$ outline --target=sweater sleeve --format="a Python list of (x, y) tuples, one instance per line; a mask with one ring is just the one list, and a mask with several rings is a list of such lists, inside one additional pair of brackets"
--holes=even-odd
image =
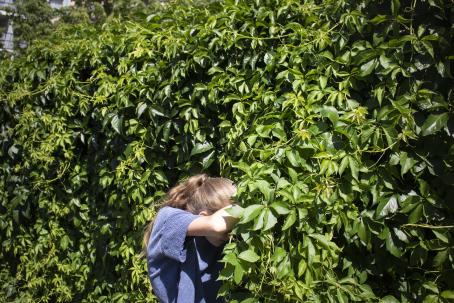
[(173, 208), (175, 209), (171, 209), (165, 221), (162, 229), (161, 240), (161, 247), (163, 255), (164, 255), (176, 261), (184, 263), (186, 259), (186, 249), (184, 244), (187, 235), (187, 231), (189, 224), (199, 216), (186, 211)]

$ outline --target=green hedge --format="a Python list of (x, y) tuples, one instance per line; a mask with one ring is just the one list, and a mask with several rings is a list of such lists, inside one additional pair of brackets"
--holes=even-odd
[(181, 178), (201, 171), (231, 178), (239, 185), (238, 199), (243, 207), (234, 209), (242, 217), (233, 241), (226, 246), (223, 293), (233, 302), (448, 302), (454, 298), (454, 213), (453, 64), (453, 2), (448, 0), (412, 1), (351, 1), (241, 0), (203, 5), (180, 3), (165, 4), (141, 23), (109, 21), (100, 30), (90, 25), (62, 28), (48, 40), (35, 43), (24, 56), (0, 63), (1, 122), (0, 135), (0, 200), (0, 298), (7, 302), (156, 302), (151, 293), (144, 260), (139, 259), (143, 226), (154, 216), (154, 207), (167, 189)]

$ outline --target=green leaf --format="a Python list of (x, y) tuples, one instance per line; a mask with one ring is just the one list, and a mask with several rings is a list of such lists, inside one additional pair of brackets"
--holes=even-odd
[(62, 250), (66, 250), (68, 246), (69, 242), (69, 237), (65, 235), (65, 236), (62, 237), (60, 241), (60, 246)]
[(287, 169), (293, 183), (296, 183), (298, 179), (298, 174), (293, 168), (289, 167)]
[(375, 59), (373, 59), (366, 63), (362, 65), (361, 64), (360, 71), (360, 76), (363, 77), (370, 75), (374, 70), (378, 63), (379, 62)]
[(252, 230), (258, 230), (263, 228), (265, 221), (266, 209), (263, 209), (255, 220)]
[(400, 9), (401, 3), (400, 5), (400, 0), (392, 0), (391, 5), (391, 10), (393, 15), (396, 16), (398, 15)]
[(286, 153), (287, 158), (292, 166), (296, 167), (300, 167), (302, 161), (297, 152), (292, 150), (287, 150)]
[(435, 133), (441, 129), (447, 126), (447, 122), (449, 118), (448, 113), (444, 113), (442, 114), (437, 114), (439, 115), (432, 114), (428, 117), (424, 123), (421, 128), (421, 132), (422, 136), (425, 136), (430, 135)]
[(275, 125), (261, 125), (261, 124), (256, 127), (256, 132), (260, 137), (264, 138), (268, 138), (269, 136), (269, 134), (272, 130), (274, 126)]
[(211, 152), (202, 159), (202, 167), (205, 169), (209, 168), (214, 161), (215, 159), (214, 154), (215, 156), (215, 152), (214, 150)]
[(431, 231), (434, 233), (437, 238), (446, 243), (450, 243), (449, 239), (448, 238), (444, 233), (434, 230)]
[(168, 121), (164, 124), (163, 129), (163, 138), (164, 142), (168, 142), (169, 140), (170, 129), (172, 125), (172, 122), (170, 121)]
[(388, 20), (388, 16), (384, 15), (376, 15), (375, 17), (368, 21), (374, 24), (379, 24), (384, 22), (384, 21)]
[(428, 183), (424, 180), (422, 179), (418, 179), (419, 186), (419, 190), (421, 194), (423, 197), (427, 197), (429, 194), (429, 187)]
[(122, 134), (123, 124), (123, 117), (118, 117), (120, 116), (116, 115), (112, 118), (111, 123), (111, 124), (114, 129), (118, 134)]
[(45, 75), (43, 71), (37, 71), (37, 73), (36, 73), (38, 77), (38, 78), (43, 79), (45, 79)]
[(314, 258), (316, 254), (315, 248), (310, 238), (306, 238), (307, 242), (307, 259), (308, 265), (311, 265), (313, 262)]
[(285, 215), (289, 213), (290, 211), (290, 210), (285, 202), (277, 201), (273, 203), (269, 206), (272, 208), (280, 215)]
[(350, 156), (345, 156), (342, 160), (340, 164), (338, 172), (339, 172), (339, 175), (342, 175), (345, 169), (349, 164), (349, 160)]
[(233, 205), (232, 207), (225, 209), (227, 213), (228, 213), (232, 216), (236, 218), (240, 218), (243, 217), (243, 216), (245, 209), (238, 205)]
[(20, 223), (19, 220), (19, 211), (17, 210), (13, 210), (13, 218), (15, 222), (19, 224)]
[(438, 251), (433, 260), (433, 266), (435, 267), (439, 267), (443, 265), (447, 259), (448, 257), (448, 249)]
[(365, 225), (362, 219), (358, 224), (358, 236), (363, 243), (363, 244), (367, 245), (369, 240), (369, 233), (368, 228), (366, 224)]
[(418, 162), (411, 157), (410, 158), (406, 152), (401, 152), (400, 155), (401, 174), (401, 176), (402, 176), (410, 170), (410, 169)]
[(264, 196), (266, 201), (270, 201), (272, 188), (269, 182), (265, 180), (257, 180), (255, 183), (255, 184), (260, 191)]
[(345, 294), (341, 292), (339, 288), (337, 288), (336, 291), (337, 301), (340, 303), (345, 303), (349, 302), (349, 301)]
[(287, 252), (283, 248), (279, 247), (277, 247), (274, 252), (270, 259), (272, 262), (276, 262), (276, 263), (280, 262), (287, 256)]
[(213, 145), (211, 143), (207, 142), (205, 143), (196, 143), (192, 149), (190, 155), (191, 156), (193, 156), (207, 151), (212, 149), (213, 147)]
[(423, 206), (422, 204), (418, 204), (412, 211), (409, 216), (408, 219), (408, 223), (410, 223), (410, 224), (418, 222), (422, 216)]
[(392, 238), (392, 233), (387, 229), (385, 233), (386, 233), (386, 237), (385, 241), (387, 250), (393, 255), (396, 257), (400, 258), (402, 254), (402, 252), (398, 246), (397, 246), (395, 241), (393, 237)]
[(241, 265), (241, 264), (238, 263), (235, 267), (234, 272), (234, 281), (236, 284), (240, 284), (244, 275), (245, 272)]
[(273, 126), (272, 130), (272, 134), (277, 138), (283, 141), (285, 141), (287, 140), (285, 131), (280, 123), (275, 123)]
[(394, 127), (388, 126), (386, 127), (382, 127), (382, 129), (386, 139), (386, 142), (390, 148), (395, 144), (398, 139), (400, 135)]
[(317, 240), (317, 241), (323, 248), (328, 249), (333, 249), (337, 250), (339, 249), (335, 243), (328, 240), (324, 235), (318, 234), (310, 234), (309, 236)]
[(243, 260), (248, 262), (253, 263), (257, 262), (260, 258), (253, 250), (247, 250), (242, 252), (238, 255), (238, 259), (239, 258)]
[(339, 119), (339, 115), (337, 109), (331, 106), (323, 106), (320, 112), (320, 115), (321, 113), (322, 117), (326, 117), (331, 121), (333, 125), (335, 125)]
[[(432, 44), (428, 41), (421, 41), (422, 44), (428, 52), (433, 59), (434, 57), (434, 52)], [(441, 74), (443, 74), (442, 72)]]
[(293, 209), (292, 210), (287, 217), (282, 228), (282, 230), (285, 230), (289, 228), (295, 223), (296, 219), (296, 211), (297, 210)]
[(428, 295), (424, 298), (423, 303), (438, 303), (440, 302), (437, 295)]
[[(392, 60), (384, 55), (382, 54), (379, 58), (380, 65), (384, 68), (387, 69), (390, 67)], [(383, 89), (382, 87), (381, 89)]]
[(376, 210), (376, 217), (381, 218), (394, 213), (396, 212), (398, 208), (398, 204), (396, 196), (392, 196), (388, 199), (383, 199), (380, 203)]
[(446, 290), (441, 293), (441, 297), (445, 298), (446, 299), (454, 299), (454, 290)]
[(165, 116), (164, 111), (162, 108), (155, 104), (151, 108), (151, 113), (155, 116), (163, 116), (161, 117)]
[(301, 277), (304, 273), (307, 267), (307, 263), (306, 263), (305, 259), (301, 259), (299, 263), (298, 264), (298, 277)]
[(326, 76), (320, 76), (319, 78), (319, 82), (321, 89), (324, 89), (326, 87), (328, 79)]
[(349, 166), (353, 177), (357, 180), (358, 180), (359, 171), (359, 167), (358, 163), (356, 159), (350, 156), (349, 157)]
[(277, 223), (277, 219), (272, 212), (268, 209), (266, 209), (265, 212), (266, 212), (264, 216), (265, 217), (265, 221), (263, 231), (265, 231), (271, 229)]
[(437, 293), (438, 295), (439, 291), (437, 285), (432, 281), (428, 281), (423, 284), (423, 287), (433, 292), (433, 293)]
[[(374, 95), (377, 99), (378, 102), (381, 107), (383, 99), (385, 92), (385, 88), (381, 86), (378, 86), (374, 91)], [(371, 128), (371, 133), (373, 132), (375, 128)]]
[(224, 257), (222, 259), (223, 262), (226, 263), (231, 264), (235, 266), (239, 263), (239, 261), (236, 255), (232, 252), (225, 254)]
[(144, 102), (140, 102), (138, 105), (136, 110), (137, 114), (137, 118), (141, 118), (140, 117), (147, 107), (147, 104)]
[(261, 210), (265, 207), (263, 205), (259, 205), (255, 204), (256, 205), (251, 205), (246, 208), (243, 213), (242, 219), (241, 219), (240, 223), (246, 223), (251, 221), (260, 214)]
[(380, 301), (380, 303), (399, 303), (399, 302), (394, 296), (390, 295), (383, 297)]
[(258, 136), (256, 135), (252, 135), (248, 137), (247, 140), (247, 141), (249, 145), (250, 146), (252, 147), (256, 141), (256, 140)]

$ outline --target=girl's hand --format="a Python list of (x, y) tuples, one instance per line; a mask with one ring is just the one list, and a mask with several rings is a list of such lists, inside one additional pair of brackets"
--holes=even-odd
[(230, 215), (226, 210), (227, 209), (232, 207), (233, 206), (229, 205), (217, 211), (210, 216), (212, 220), (212, 224), (214, 225), (215, 230), (219, 232), (220, 233), (227, 233), (231, 231), (236, 223), (238, 222), (238, 218), (236, 218)]

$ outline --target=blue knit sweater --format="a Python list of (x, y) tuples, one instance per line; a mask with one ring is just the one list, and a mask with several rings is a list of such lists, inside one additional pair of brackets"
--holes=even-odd
[(163, 207), (157, 214), (147, 249), (147, 258), (148, 272), (154, 293), (159, 299), (161, 303), (219, 303), (224, 301), (220, 298), (216, 299), (220, 286), (220, 282), (216, 280), (223, 265), (219, 262), (222, 254), (222, 247), (215, 247), (204, 237), (187, 237), (187, 229), (190, 223), (199, 216), (186, 211), (170, 207)]

